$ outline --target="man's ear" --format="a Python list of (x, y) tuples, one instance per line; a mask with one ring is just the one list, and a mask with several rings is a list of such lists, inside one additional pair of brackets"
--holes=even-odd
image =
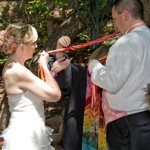
[(128, 21), (130, 17), (130, 13), (126, 10), (124, 10), (123, 13), (124, 17), (124, 21)]

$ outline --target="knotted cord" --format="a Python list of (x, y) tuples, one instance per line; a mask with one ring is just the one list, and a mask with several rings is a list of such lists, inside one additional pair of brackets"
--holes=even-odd
[[(54, 50), (46, 51), (50, 54), (54, 54), (62, 52), (71, 51), (72, 51), (85, 47), (95, 44), (101, 43), (111, 38), (117, 37), (119, 35), (118, 33), (115, 33), (108, 35), (104, 37), (96, 39), (97, 40), (90, 41), (86, 43), (81, 44), (73, 46), (70, 46), (66, 48), (63, 48)], [(45, 80), (45, 77), (43, 68), (41, 62), (39, 63), (40, 75), (42, 80)], [(104, 62), (106, 60), (107, 56), (106, 54), (105, 56), (100, 58), (99, 60), (100, 62)]]

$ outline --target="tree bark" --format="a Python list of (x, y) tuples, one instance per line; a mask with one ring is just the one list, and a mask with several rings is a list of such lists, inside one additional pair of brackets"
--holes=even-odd
[(7, 126), (9, 121), (10, 115), (8, 104), (6, 93), (5, 94), (4, 87), (2, 81), (0, 81), (0, 131), (4, 130)]
[(141, 0), (142, 4), (143, 2), (144, 12), (144, 19), (148, 27), (150, 27), (150, 0)]
[(55, 49), (57, 40), (62, 36), (65, 35), (69, 36), (72, 39), (74, 39), (78, 34), (84, 30), (85, 26), (80, 20), (78, 16), (72, 16), (60, 24), (60, 26), (56, 29), (58, 30), (53, 31), (50, 35), (48, 39), (48, 43), (46, 45), (46, 51)]

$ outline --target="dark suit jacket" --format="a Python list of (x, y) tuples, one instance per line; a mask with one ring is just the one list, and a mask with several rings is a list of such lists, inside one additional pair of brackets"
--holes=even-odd
[[(64, 136), (63, 138), (64, 150), (81, 150), (82, 144), (82, 137), (83, 125), (84, 109), (85, 105), (86, 87), (86, 68), (83, 67), (77, 64), (73, 64), (72, 62), (66, 70), (61, 71), (57, 76), (56, 79), (62, 91), (62, 95), (64, 96), (68, 96), (69, 98), (65, 111), (64, 124)], [(55, 62), (55, 57), (54, 60)]]

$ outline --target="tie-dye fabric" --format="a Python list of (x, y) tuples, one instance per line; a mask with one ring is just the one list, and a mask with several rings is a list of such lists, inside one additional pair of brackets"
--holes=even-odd
[(84, 114), (83, 132), (82, 143), (82, 150), (109, 150), (106, 140), (106, 136), (105, 127), (104, 118), (102, 110), (101, 101), (101, 89), (93, 84), (92, 84), (89, 73), (88, 75), (87, 73), (87, 83), (86, 96), (86, 100)]

